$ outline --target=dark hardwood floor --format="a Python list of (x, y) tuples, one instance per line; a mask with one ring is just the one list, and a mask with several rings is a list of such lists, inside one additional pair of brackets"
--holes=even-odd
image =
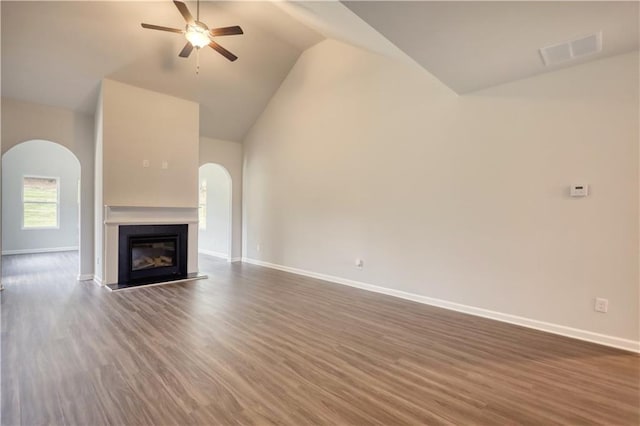
[(514, 326), (246, 264), (232, 264), (202, 256), (201, 267), (210, 277), (206, 280), (111, 293), (89, 282), (75, 282), (77, 257), (71, 253), (24, 256), (6, 256), (3, 260), (5, 290), (2, 294), (2, 425), (74, 424), (83, 425), (288, 424), (368, 425), (425, 424), (528, 424), (533, 425), (576, 424), (638, 425), (640, 357), (629, 353)]

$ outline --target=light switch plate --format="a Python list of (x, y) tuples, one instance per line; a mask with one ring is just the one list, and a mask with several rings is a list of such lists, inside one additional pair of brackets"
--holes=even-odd
[(570, 196), (573, 197), (586, 197), (589, 193), (589, 186), (586, 184), (572, 184), (570, 188)]

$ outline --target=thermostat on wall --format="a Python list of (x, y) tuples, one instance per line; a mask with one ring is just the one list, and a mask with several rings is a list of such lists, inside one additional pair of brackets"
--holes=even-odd
[(589, 187), (587, 184), (572, 184), (570, 188), (570, 196), (573, 197), (585, 197), (588, 195), (588, 191)]

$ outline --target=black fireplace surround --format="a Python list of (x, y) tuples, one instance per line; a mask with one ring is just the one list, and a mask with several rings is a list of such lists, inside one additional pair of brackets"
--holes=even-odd
[(119, 244), (118, 283), (122, 285), (132, 285), (156, 283), (187, 278), (187, 255), (188, 225), (178, 224), (180, 225), (127, 225), (119, 227)]

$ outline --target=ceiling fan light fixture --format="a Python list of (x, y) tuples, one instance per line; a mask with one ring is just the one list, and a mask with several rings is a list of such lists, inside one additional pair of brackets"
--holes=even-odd
[(188, 25), (187, 30), (185, 34), (186, 38), (193, 46), (197, 48), (201, 48), (207, 46), (211, 41), (208, 34), (208, 30), (198, 25)]
[(178, 55), (180, 58), (188, 58), (195, 47), (198, 53), (200, 49), (206, 46), (210, 47), (228, 60), (232, 62), (238, 59), (238, 57), (214, 41), (214, 37), (238, 35), (245, 34), (239, 25), (209, 29), (208, 26), (199, 20), (199, 0), (197, 1), (198, 12), (195, 19), (184, 2), (177, 0), (172, 1), (184, 19), (186, 23), (185, 29), (173, 28), (143, 23), (141, 25), (143, 28), (168, 32), (177, 33), (185, 35), (187, 41), (183, 48)]

